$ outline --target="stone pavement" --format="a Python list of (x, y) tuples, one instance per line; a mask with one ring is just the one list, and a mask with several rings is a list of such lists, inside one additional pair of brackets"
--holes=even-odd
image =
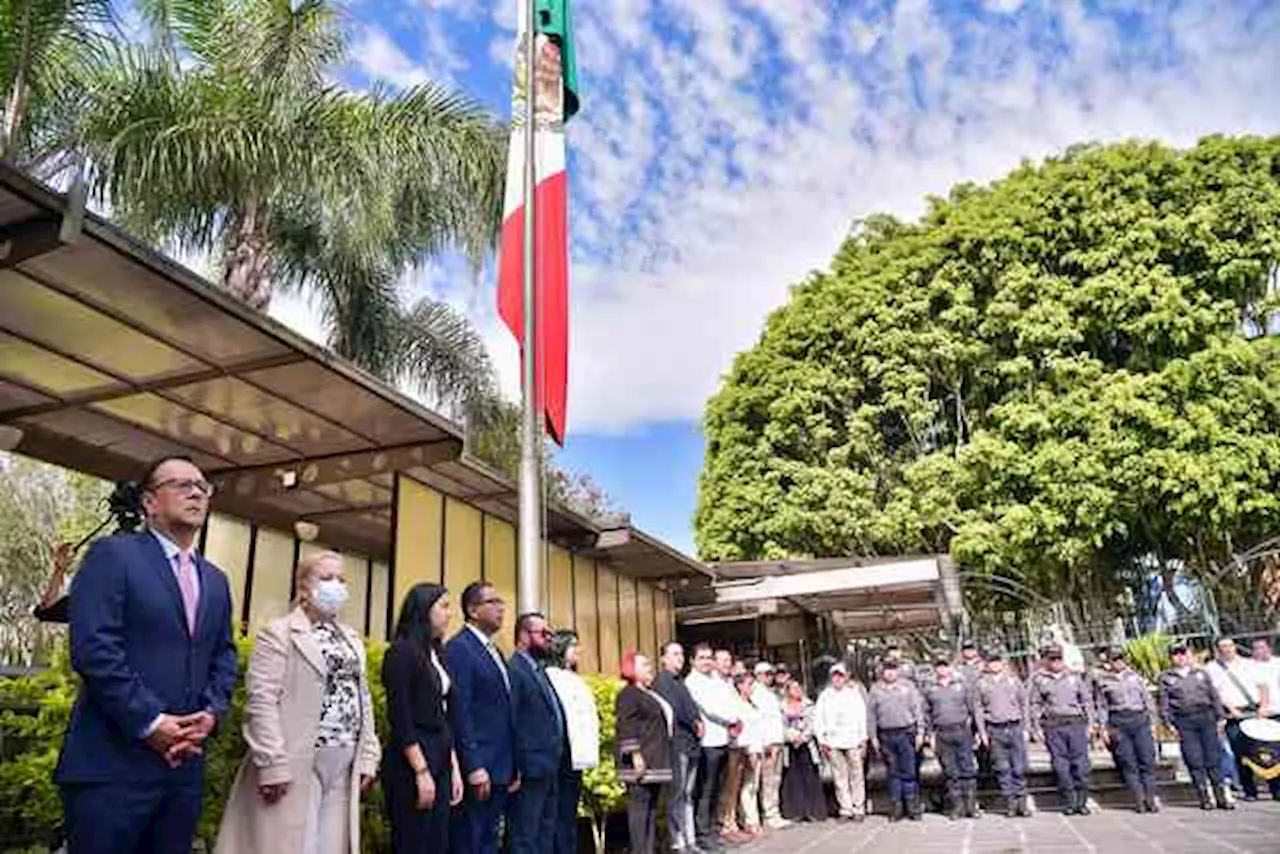
[(734, 849), (734, 854), (965, 854), (1074, 854), (1085, 852), (1105, 854), (1280, 854), (1280, 802), (1240, 803), (1235, 812), (1206, 812), (1190, 807), (1167, 807), (1158, 815), (1141, 815), (1121, 809), (1107, 809), (1085, 817), (1067, 817), (1055, 812), (1040, 812), (1030, 818), (1012, 819), (991, 815), (975, 820), (951, 821), (938, 814), (926, 814), (921, 822), (890, 823), (877, 815), (860, 824), (829, 822), (794, 827), (771, 833), (759, 841)]

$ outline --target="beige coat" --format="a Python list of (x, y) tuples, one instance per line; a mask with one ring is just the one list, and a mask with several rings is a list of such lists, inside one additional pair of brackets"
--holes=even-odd
[[(316, 737), (327, 670), (321, 650), (311, 635), (312, 623), (300, 608), (262, 628), (257, 637), (246, 680), (248, 695), (244, 728), (247, 753), (241, 764), (224, 813), (215, 846), (215, 854), (290, 854), (303, 850)], [(359, 852), (359, 804), (361, 775), (376, 775), (381, 753), (367, 684), (361, 684), (362, 719), (350, 789), (350, 852)], [(287, 793), (273, 805), (268, 805), (258, 792), (259, 785), (290, 783)], [(364, 643), (352, 629), (340, 627), (358, 653), (362, 677), (366, 679)]]

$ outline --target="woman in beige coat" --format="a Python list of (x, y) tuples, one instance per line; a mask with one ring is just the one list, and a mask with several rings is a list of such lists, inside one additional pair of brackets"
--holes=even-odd
[(335, 619), (347, 597), (341, 557), (330, 551), (309, 556), (296, 568), (297, 605), (290, 613), (271, 622), (258, 633), (247, 676), (248, 697), (243, 735), (248, 745), (222, 819), (214, 854), (359, 854), (359, 800), (377, 775), (380, 750), (365, 670), (365, 655), (361, 637)]

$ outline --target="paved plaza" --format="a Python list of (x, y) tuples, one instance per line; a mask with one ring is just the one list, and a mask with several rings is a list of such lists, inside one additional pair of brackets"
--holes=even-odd
[(1055, 812), (1041, 812), (1028, 819), (1011, 819), (990, 815), (978, 820), (951, 821), (941, 815), (927, 814), (923, 821), (892, 824), (877, 815), (860, 825), (831, 822), (795, 827), (772, 833), (761, 840), (734, 850), (746, 854), (922, 854), (1076, 854), (1081, 851), (1102, 854), (1280, 854), (1280, 802), (1241, 803), (1235, 812), (1204, 812), (1194, 807), (1168, 807), (1158, 815), (1141, 815), (1121, 809), (1107, 809), (1089, 816), (1069, 818)]

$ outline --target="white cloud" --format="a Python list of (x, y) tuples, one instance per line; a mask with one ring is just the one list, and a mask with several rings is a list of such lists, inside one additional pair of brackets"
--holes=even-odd
[(400, 49), (386, 32), (377, 26), (367, 25), (359, 28), (351, 45), (351, 53), (357, 66), (370, 76), (406, 88), (427, 82), (432, 78), (424, 65), (414, 62)]
[(1148, 40), (1139, 51), (1115, 19), (1099, 17), (1078, 0), (1058, 3), (986, 2), (991, 11), (1021, 12), (1016, 18), (972, 19), (958, 25), (925, 0), (900, 0), (888, 14), (838, 14), (826, 3), (782, 4), (757, 0), (631, 0), (578, 6), (585, 109), (569, 133), (576, 154), (570, 430), (610, 432), (655, 419), (697, 418), (735, 354), (756, 341), (765, 317), (809, 271), (826, 265), (853, 219), (878, 211), (915, 216), (926, 194), (944, 193), (957, 180), (994, 180), (1025, 157), (1042, 158), (1078, 141), (1145, 137), (1186, 145), (1205, 133), (1280, 132), (1280, 111), (1270, 94), (1280, 67), (1270, 36), (1280, 25), (1280, 8), (1182, 10), (1168, 17), (1135, 0), (1128, 11), (1142, 13)]

